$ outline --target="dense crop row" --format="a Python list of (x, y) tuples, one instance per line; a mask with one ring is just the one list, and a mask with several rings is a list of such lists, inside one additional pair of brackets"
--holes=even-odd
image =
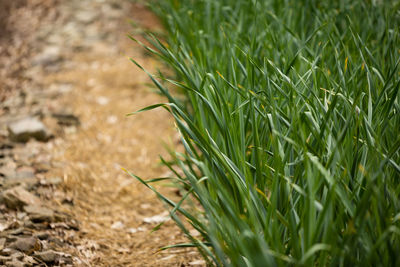
[[(176, 154), (176, 166), (166, 163), (177, 176), (173, 178), (187, 193), (178, 204), (160, 195), (161, 199), (173, 207), (171, 215), (210, 264), (229, 266), (400, 266), (400, 103), (399, 99), (400, 1), (340, 0), (336, 1), (290, 0), (165, 0), (154, 2), (153, 6), (164, 22), (168, 31), (168, 46), (151, 37), (154, 49), (147, 48), (159, 56), (176, 74), (175, 80), (151, 76), (159, 89), (168, 99), (168, 103), (146, 108), (165, 107), (174, 117), (186, 149), (186, 154)], [(181, 204), (188, 198), (194, 198), (201, 207), (201, 211), (183, 208)], [(200, 238), (191, 236), (178, 213), (202, 234)], [(180, 87), (185, 95), (184, 101), (169, 94), (168, 86)], [(151, 188), (150, 184), (137, 177)]]

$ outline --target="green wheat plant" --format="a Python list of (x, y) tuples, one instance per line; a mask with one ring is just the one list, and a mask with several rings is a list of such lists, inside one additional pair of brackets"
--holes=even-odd
[[(175, 162), (162, 161), (174, 172), (174, 177), (146, 180), (131, 174), (153, 191), (170, 207), (170, 214), (189, 239), (190, 243), (171, 245), (175, 247), (197, 246), (208, 265), (223, 266), (400, 266), (400, 66), (400, 1), (340, 0), (336, 1), (290, 0), (165, 0), (152, 2), (151, 6), (163, 21), (167, 32), (164, 42), (149, 33), (148, 38), (152, 45), (144, 47), (160, 58), (176, 75), (172, 78), (162, 75), (149, 75), (161, 93), (166, 96), (167, 102), (145, 108), (141, 111), (157, 108), (166, 108), (174, 118), (186, 153), (173, 153)], [(172, 179), (184, 192), (182, 199), (177, 203), (156, 191), (151, 182)], [(184, 97), (169, 93), (172, 87), (179, 88)], [(201, 235), (193, 237), (187, 223)], [(190, 209), (185, 203), (189, 200), (195, 203)]]

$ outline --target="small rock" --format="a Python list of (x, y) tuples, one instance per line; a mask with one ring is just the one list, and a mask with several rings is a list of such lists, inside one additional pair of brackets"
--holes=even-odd
[(12, 226), (13, 230), (8, 232), (8, 234), (13, 235), (19, 235), (23, 233), (25, 228), (21, 227), (20, 222), (17, 221), (12, 224), (14, 225), (10, 225), (10, 229)]
[(12, 258), (8, 256), (0, 256), (0, 264), (4, 264), (6, 262), (11, 260)]
[(195, 229), (193, 229), (189, 231), (190, 235), (196, 237), (197, 237), (201, 235), (200, 232)]
[(18, 252), (14, 249), (9, 248), (5, 248), (1, 250), (0, 251), (0, 255), (5, 256), (10, 256), (16, 252)]
[(27, 214), (24, 212), (17, 212), (17, 219), (19, 220), (23, 220), (26, 216)]
[(139, 232), (147, 231), (147, 228), (141, 227), (137, 227), (139, 228), (131, 228), (127, 229), (128, 232), (132, 234)]
[(20, 178), (6, 179), (3, 183), (3, 188), (5, 189), (14, 188), (12, 187), (20, 186), (26, 189), (31, 189), (38, 183), (38, 179), (34, 177), (32, 178)]
[(24, 232), (24, 228), (23, 227), (18, 227), (20, 223), (17, 223), (19, 224), (15, 226), (17, 227), (19, 228), (16, 228), (14, 230), (10, 231), (8, 231), (9, 236), (8, 237), (9, 241), (10, 239), (13, 240), (9, 242), (11, 242), (16, 240), (16, 237), (13, 235), (19, 235), (23, 233)]
[(10, 267), (25, 267), (26, 265), (26, 264), (20, 261), (14, 260), (10, 261), (9, 261), (5, 263), (5, 266)]
[(203, 260), (196, 260), (188, 263), (190, 264), (188, 265), (193, 266), (201, 266), (199, 265), (204, 266), (206, 265), (206, 262)]
[(109, 99), (107, 97), (101, 96), (97, 98), (97, 102), (98, 104), (103, 106), (108, 104), (109, 103)]
[(5, 162), (4, 161), (1, 168), (0, 166), (0, 175), (7, 178), (15, 176), (16, 172), (17, 165), (13, 159), (7, 158)]
[(0, 232), (4, 232), (3, 231), (8, 229), (9, 227), (9, 223), (1, 221), (0, 222)]
[(3, 249), (6, 242), (6, 238), (0, 238), (0, 250), (2, 250)]
[(42, 223), (35, 223), (31, 221), (26, 221), (25, 220), (24, 225), (27, 229), (32, 229), (41, 231), (42, 230), (47, 230), (48, 228), (48, 224)]
[(51, 250), (47, 250), (49, 251), (39, 252), (35, 252), (34, 257), (39, 260), (46, 263), (52, 263), (56, 262), (58, 257), (57, 253)]
[(15, 178), (33, 178), (35, 175), (35, 171), (32, 167), (24, 166), (22, 167), (21, 167), (16, 170), (16, 174)]
[(73, 114), (68, 113), (64, 112), (59, 112), (61, 113), (53, 113), (52, 116), (54, 118), (57, 120), (58, 124), (66, 126), (78, 126), (80, 125), (80, 121), (78, 117)]
[(30, 217), (32, 222), (36, 223), (41, 222), (50, 222), (54, 220), (54, 213), (52, 210), (39, 205), (28, 205), (24, 207), (25, 212), (27, 212), (28, 213)]
[(32, 66), (40, 65), (43, 66), (53, 65), (54, 64), (61, 60), (60, 49), (59, 47), (55, 46), (47, 46), (43, 51), (33, 58), (32, 62)]
[(65, 127), (64, 129), (64, 133), (67, 135), (71, 135), (76, 133), (77, 132), (77, 128), (74, 126), (68, 126), (70, 127)]
[(39, 205), (41, 200), (31, 193), (27, 191), (23, 188), (23, 187), (19, 186), (7, 190), (3, 192), (3, 200), (7, 207), (11, 209), (17, 209), (22, 207), (26, 205)]
[(145, 218), (142, 220), (146, 223), (150, 224), (155, 223), (159, 223), (164, 222), (170, 219), (170, 217), (165, 215), (169, 214), (167, 213), (164, 213), (150, 217)]
[(169, 260), (177, 256), (175, 255), (168, 255), (168, 256), (161, 258), (160, 261), (164, 261)]
[(111, 229), (122, 229), (126, 226), (120, 221), (118, 221), (116, 222), (111, 225)]
[(57, 211), (59, 212), (56, 212), (54, 216), (55, 216), (55, 221), (60, 222), (66, 221), (71, 217), (67, 214), (62, 212)]
[(116, 124), (118, 121), (118, 117), (114, 115), (111, 115), (107, 117), (107, 123), (110, 124)]
[(24, 256), (24, 254), (17, 250), (10, 248), (6, 248), (0, 251), (2, 256), (9, 257), (10, 260), (16, 259), (19, 260), (23, 258)]
[(18, 238), (16, 242), (11, 243), (9, 247), (20, 251), (25, 253), (26, 254), (30, 255), (31, 254), (35, 251), (37, 251), (41, 249), (41, 245), (40, 240), (34, 237), (28, 237), (26, 238)]
[(8, 128), (11, 140), (17, 142), (27, 142), (30, 138), (34, 138), (39, 141), (47, 141), (50, 136), (47, 129), (41, 121), (33, 117), (29, 117), (24, 119), (23, 119), (10, 124)]

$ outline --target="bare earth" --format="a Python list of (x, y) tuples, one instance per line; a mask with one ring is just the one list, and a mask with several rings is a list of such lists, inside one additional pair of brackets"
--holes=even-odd
[[(158, 252), (159, 247), (188, 241), (170, 219), (159, 231), (151, 232), (158, 222), (166, 218), (165, 210), (154, 194), (124, 172), (124, 168), (144, 178), (150, 178), (168, 175), (167, 170), (160, 165), (159, 154), (166, 155), (163, 143), (173, 146), (178, 144), (173, 122), (167, 112), (160, 110), (152, 111), (129, 117), (125, 114), (164, 100), (148, 87), (149, 78), (127, 59), (131, 56), (151, 72), (162, 67), (159, 62), (145, 54), (143, 49), (126, 37), (128, 33), (139, 34), (145, 28), (157, 31), (163, 30), (155, 16), (145, 8), (143, 4), (113, 0), (71, 0), (67, 1), (51, 1), (50, 8), (55, 15), (40, 22), (29, 45), (30, 52), (26, 66), (21, 67), (22, 73), (11, 77), (12, 85), (18, 85), (18, 79), (23, 79), (24, 88), (39, 88), (35, 97), (42, 94), (39, 107), (49, 112), (55, 111), (76, 116), (81, 125), (58, 126), (54, 119), (45, 112), (41, 119), (54, 134), (54, 138), (46, 143), (32, 141), (27, 144), (38, 144), (42, 155), (48, 155), (51, 162), (45, 172), (36, 173), (39, 178), (61, 177), (62, 181), (48, 201), (52, 207), (71, 216), (79, 222), (79, 230), (73, 234), (67, 252), (76, 257), (74, 265), (89, 266), (202, 266), (203, 264), (195, 250), (185, 249), (172, 249)], [(21, 109), (15, 114), (3, 111), (3, 121), (20, 116)], [(166, 188), (162, 191), (174, 198), (174, 190)], [(33, 113), (34, 108), (30, 106), (24, 113)], [(11, 85), (8, 94), (12, 100), (13, 90)]]

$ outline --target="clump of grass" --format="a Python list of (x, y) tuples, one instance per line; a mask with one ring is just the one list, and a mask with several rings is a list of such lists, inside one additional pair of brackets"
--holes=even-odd
[[(176, 72), (176, 79), (150, 76), (159, 89), (168, 99), (168, 103), (148, 107), (142, 110), (164, 107), (173, 115), (185, 148), (185, 154), (176, 154), (175, 166), (164, 161), (176, 175), (175, 179), (187, 192), (178, 204), (157, 192), (148, 181), (137, 178), (157, 193), (162, 200), (172, 207), (171, 215), (193, 243), (175, 246), (196, 246), (210, 265), (233, 266), (400, 266), (400, 150), (399, 53), (400, 1), (364, 1), (360, 0), (320, 1), (307, 0), (291, 1), (266, 0), (262, 1), (236, 0), (190, 0), (184, 1), (166, 0), (154, 2), (153, 7), (163, 20), (169, 33), (167, 45), (150, 36), (154, 49), (148, 48)], [(187, 99), (183, 102), (172, 96), (165, 82), (180, 87)], [(183, 209), (182, 202), (191, 197), (200, 203), (202, 211)], [(178, 213), (201, 233), (201, 239), (191, 236)], [(184, 175), (180, 175), (174, 168), (179, 168)]]

